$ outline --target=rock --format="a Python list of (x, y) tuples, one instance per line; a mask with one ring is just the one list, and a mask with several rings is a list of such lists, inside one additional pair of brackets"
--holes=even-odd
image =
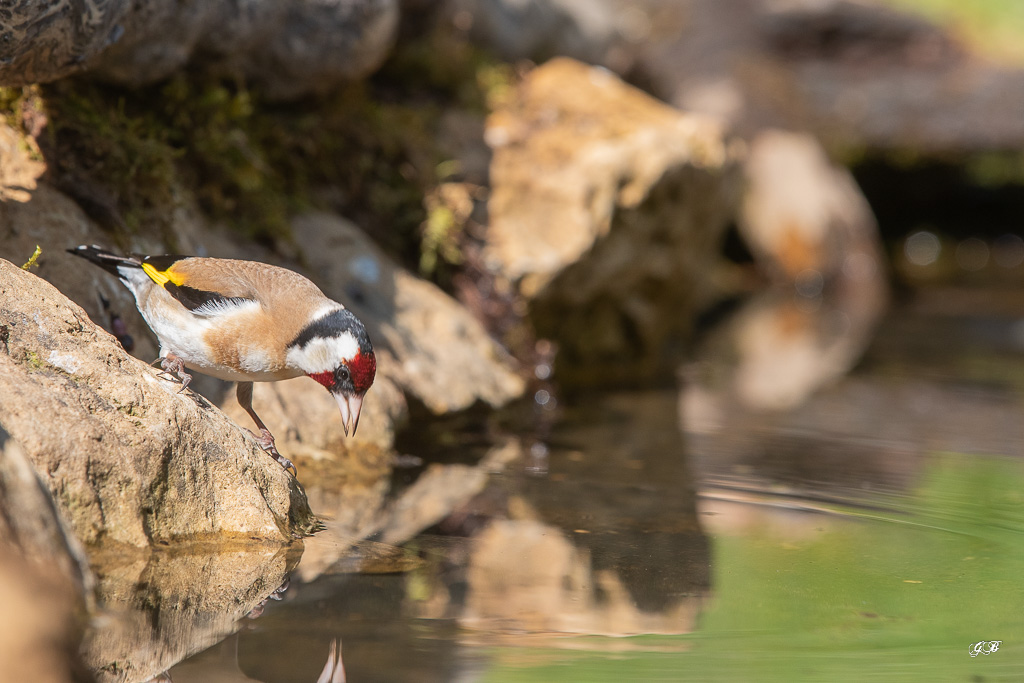
[[(291, 227), (307, 267), (306, 274), (326, 293), (347, 305), (366, 325), (377, 356), (377, 379), (366, 396), (357, 438), (345, 439), (336, 403), (325, 390), (305, 378), (270, 384), (256, 383), (254, 394), (254, 407), (274, 433), (317, 449), (335, 449), (360, 444), (388, 448), (393, 444), (395, 426), (404, 418), (406, 409), (403, 392), (437, 414), (461, 411), (479, 402), (497, 407), (521, 395), (524, 386), (510, 359), (466, 309), (435, 286), (394, 265), (354, 224), (331, 214), (313, 213), (297, 217)], [(242, 424), (247, 417), (229, 401), (224, 408)]]
[(131, 4), (126, 0), (103, 3), (92, 3), (88, 9), (78, 6), (71, 0), (59, 0), (55, 3), (42, 4), (29, 0), (17, 0), (0, 10), (0, 84), (14, 86), (51, 81), (80, 70), (88, 59), (93, 58), (118, 38), (122, 32), (118, 24)]
[(58, 515), (49, 493), (34, 470), (22, 448), (0, 427), (0, 601), (4, 606), (4, 618), (0, 624), (0, 683), (90, 681), (77, 655), (85, 609), (90, 602), (93, 579), (83, 552)]
[(949, 33), (923, 19), (875, 3), (835, 0), (776, 2), (769, 0), (691, 0), (676, 6), (678, 32), (650, 41), (636, 69), (656, 94), (679, 107), (724, 117), (745, 135), (769, 126), (810, 131), (831, 147), (909, 150), (935, 155), (1019, 149), (1024, 143), (1024, 121), (1016, 104), (1024, 100), (1024, 70), (996, 66), (962, 48)]
[(157, 371), (125, 353), (116, 340), (89, 320), (83, 310), (65, 298), (53, 286), (5, 261), (0, 262), (0, 424), (21, 444), (53, 494), (60, 512), (84, 544), (111, 542), (142, 546), (153, 543), (227, 537), (290, 540), (296, 535), (310, 532), (316, 522), (296, 481), (224, 415), (193, 393), (179, 394), (177, 384), (159, 377)]
[(33, 159), (25, 147), (23, 138), (15, 130), (5, 123), (0, 123), (0, 192), (1, 208), (9, 202), (20, 203), (29, 201), (33, 192), (37, 187), (37, 180), (46, 171), (46, 164), (38, 159)]
[(621, 73), (631, 66), (631, 57), (635, 54), (634, 45), (644, 39), (650, 31), (649, 9), (635, 2), (596, 0), (450, 0), (444, 10), (458, 24), (471, 23), (471, 34), (475, 39), (509, 60), (531, 59), (541, 61), (557, 56), (566, 56), (590, 63), (609, 67)]
[(728, 144), (718, 122), (674, 110), (622, 82), (611, 73), (567, 59), (555, 59), (527, 75), (512, 102), (489, 117), (485, 136), (494, 150), (485, 259), (488, 267), (515, 284), (530, 301), (530, 312), (539, 333), (560, 342), (559, 371), (587, 381), (611, 382), (642, 379), (663, 372), (666, 341), (687, 329), (704, 292), (725, 225), (735, 209), (738, 185), (737, 151)]
[(0, 659), (3, 663), (0, 673), (0, 683), (21, 683), (28, 681), (43, 683), (85, 683), (93, 680), (80, 661), (77, 651), (81, 636), (79, 621), (83, 615), (75, 609), (81, 598), (68, 584), (39, 573), (40, 567), (27, 562), (16, 554), (8, 554), (7, 549), (0, 544), (0, 598), (4, 606), (4, 618), (0, 626)]
[(137, 310), (133, 295), (117, 279), (81, 259), (69, 258), (64, 249), (84, 244), (109, 243), (110, 238), (91, 221), (74, 201), (45, 183), (40, 183), (27, 202), (0, 202), (0, 256), (19, 266), (27, 261), (37, 245), (41, 247), (42, 253), (33, 272), (51, 283), (85, 310), (91, 320), (109, 331), (115, 316), (122, 321), (132, 340), (132, 354), (149, 361), (156, 359), (159, 354), (156, 339)]
[(767, 130), (758, 134), (751, 143), (745, 167), (746, 184), (739, 226), (746, 243), (762, 265), (777, 278), (796, 283), (808, 271), (817, 271), (824, 280), (851, 279), (865, 296), (869, 289), (884, 292), (883, 255), (876, 222), (870, 207), (849, 172), (831, 163), (821, 145), (810, 135)]
[(49, 491), (39, 477), (21, 446), (0, 427), (0, 541), (8, 551), (14, 551), (39, 570), (61, 579), (77, 595), (82, 607), (91, 601), (93, 581), (84, 551), (57, 511)]
[(78, 71), (88, 71), (103, 79), (134, 87), (162, 79), (191, 62), (206, 62), (221, 73), (240, 74), (262, 83), (271, 97), (289, 98), (329, 89), (342, 81), (358, 78), (377, 68), (390, 49), (398, 22), (398, 0), (302, 0), (285, 4), (271, 0), (252, 0), (241, 3), (223, 0), (187, 4), (167, 0), (139, 4), (124, 0), (88, 3), (87, 8), (69, 0), (58, 0), (47, 5), (22, 1), (0, 12), (0, 84), (14, 86), (54, 80)]
[[(232, 60), (254, 79), (262, 83), (268, 96), (279, 99), (288, 99), (311, 93), (325, 93), (338, 83), (359, 78), (372, 72), (384, 61), (393, 43), (399, 19), (398, 0), (304, 0), (299, 3), (288, 3), (281, 22), (268, 23), (267, 41), (254, 41), (244, 63), (236, 57)], [(275, 9), (283, 4), (269, 0), (266, 4)], [(218, 36), (211, 34), (208, 43), (216, 45)]]
[(727, 359), (729, 379), (718, 390), (733, 391), (738, 402), (754, 410), (781, 410), (797, 406), (818, 389), (847, 373), (862, 355), (887, 304), (886, 268), (876, 223), (867, 202), (848, 172), (831, 164), (820, 145), (811, 136), (765, 130), (753, 140), (745, 169), (747, 183), (739, 224), (741, 232), (754, 255), (777, 284), (752, 300), (708, 342), (706, 358)]
[(759, 9), (761, 40), (775, 64), (786, 70), (795, 101), (775, 108), (791, 116), (799, 106), (812, 128), (822, 139), (871, 148), (913, 149), (931, 154), (989, 151), (993, 149), (1019, 149), (1024, 142), (1024, 120), (1012, 110), (1024, 99), (1024, 69), (1001, 68), (963, 49), (949, 33), (923, 19), (870, 3), (835, 0), (825, 3), (799, 3), (788, 7), (766, 3)]

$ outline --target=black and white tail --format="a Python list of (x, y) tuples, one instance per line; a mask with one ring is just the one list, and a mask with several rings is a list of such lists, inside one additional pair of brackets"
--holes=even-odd
[(126, 281), (132, 280), (131, 273), (135, 270), (141, 270), (142, 264), (140, 259), (120, 256), (96, 245), (82, 245), (75, 248), (66, 250), (71, 254), (81, 257), (99, 266), (108, 272)]

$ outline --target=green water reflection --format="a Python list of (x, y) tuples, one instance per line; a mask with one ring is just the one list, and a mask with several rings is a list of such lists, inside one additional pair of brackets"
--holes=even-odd
[[(494, 666), (483, 679), (490, 682), (654, 680), (961, 681), (1020, 680), (1024, 668), (1024, 465), (1017, 459), (946, 454), (931, 458), (918, 489), (911, 495), (877, 497), (875, 501), (896, 511), (837, 509), (833, 512), (797, 512), (789, 505), (767, 502), (752, 516), (737, 508), (752, 506), (750, 502), (726, 504), (718, 513), (745, 517), (738, 526), (727, 521), (713, 523), (712, 562), (714, 596), (701, 616), (695, 633), (674, 638), (633, 638), (635, 649), (643, 650), (645, 640), (660, 651), (674, 641), (680, 652), (640, 652), (610, 654), (568, 650), (494, 651)], [(968, 645), (981, 640), (1002, 640), (997, 652), (971, 658)]]

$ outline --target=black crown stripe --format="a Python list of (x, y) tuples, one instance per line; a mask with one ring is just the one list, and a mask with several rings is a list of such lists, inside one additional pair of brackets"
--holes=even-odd
[(288, 348), (302, 346), (317, 338), (333, 338), (338, 337), (347, 332), (351, 333), (356, 339), (362, 353), (372, 353), (372, 346), (363, 325), (349, 309), (338, 309), (316, 320), (304, 327), (294, 339), (288, 344)]

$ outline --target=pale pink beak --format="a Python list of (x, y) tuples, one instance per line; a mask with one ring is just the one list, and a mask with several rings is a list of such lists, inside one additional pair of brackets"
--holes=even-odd
[(343, 421), (343, 425), (346, 436), (355, 435), (359, 420), (363, 398), (362, 394), (345, 395), (343, 394), (333, 394), (339, 406)]

